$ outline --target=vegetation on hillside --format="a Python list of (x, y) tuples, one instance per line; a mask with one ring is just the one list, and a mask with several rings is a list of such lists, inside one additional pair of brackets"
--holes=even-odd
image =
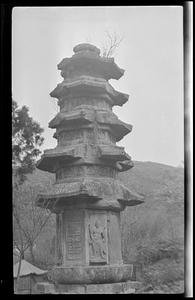
[[(138, 270), (137, 275), (137, 279), (143, 283), (142, 288), (138, 293), (179, 293), (183, 292), (184, 268), (184, 179), (183, 168), (177, 168), (161, 164), (149, 162), (135, 162), (135, 167), (129, 171), (120, 174), (120, 179), (132, 190), (145, 195), (145, 203), (137, 206), (128, 207), (122, 212), (121, 217), (122, 242), (123, 258), (125, 263), (136, 263)], [(53, 216), (49, 224), (41, 234), (37, 240), (34, 252), (37, 266), (47, 269), (52, 267), (55, 263), (55, 216)], [(43, 186), (50, 184), (55, 180), (54, 175), (49, 173), (37, 170), (28, 176), (28, 184), (33, 185), (41, 184)], [(25, 256), (31, 262), (30, 253)]]
[[(124, 173), (120, 176), (129, 188), (145, 194), (145, 203), (141, 205), (133, 207), (128, 207), (122, 214), (122, 222), (121, 226), (123, 235), (122, 242), (124, 258), (125, 262), (135, 262), (141, 271), (140, 275), (140, 279), (143, 283), (142, 291), (147, 291), (148, 287), (153, 291), (157, 293), (171, 292), (173, 290), (171, 286), (176, 285), (175, 292), (183, 292), (184, 266), (184, 176), (182, 168), (176, 168), (160, 164), (145, 162), (136, 162), (134, 167), (126, 177)], [(168, 289), (166, 284), (171, 285)], [(176, 282), (180, 282), (179, 286)]]
[(12, 99), (12, 165), (13, 171), (12, 175), (13, 183), (13, 244), (14, 248), (19, 254), (19, 263), (17, 275), (16, 294), (18, 291), (20, 274), (21, 264), (26, 250), (29, 249), (31, 254), (32, 261), (35, 262), (33, 252), (33, 248), (36, 240), (45, 226), (50, 216), (48, 212), (42, 210), (35, 206), (35, 199), (38, 190), (36, 186), (27, 183), (27, 174), (32, 173), (35, 168), (36, 159), (41, 152), (39, 148), (43, 142), (42, 134), (43, 130), (38, 123), (29, 116), (29, 109), (25, 106), (19, 108), (17, 102)]

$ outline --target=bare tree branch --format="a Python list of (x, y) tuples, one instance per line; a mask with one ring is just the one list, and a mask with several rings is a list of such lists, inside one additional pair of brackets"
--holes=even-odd
[(35, 201), (37, 194), (39, 191), (35, 186), (33, 187), (27, 184), (28, 185), (20, 185), (14, 186), (13, 193), (13, 231), (14, 229), (13, 236), (13, 242), (19, 251), (19, 267), (17, 277), (17, 282), (16, 287), (18, 287), (19, 279), (20, 275), (21, 261), (23, 259), (25, 251), (30, 247), (31, 254), (33, 259), (32, 250), (36, 240), (48, 222), (52, 212), (44, 211), (40, 208), (35, 205)]
[(116, 34), (116, 32), (112, 33), (106, 30), (106, 37), (107, 41), (106, 42), (102, 44), (102, 56), (107, 58), (113, 56), (114, 52), (116, 55), (116, 49), (119, 48), (120, 45), (124, 37), (122, 37)]

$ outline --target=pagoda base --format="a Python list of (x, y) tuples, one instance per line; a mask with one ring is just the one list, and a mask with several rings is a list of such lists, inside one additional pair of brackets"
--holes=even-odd
[(93, 284), (108, 283), (123, 282), (132, 279), (133, 271), (133, 265), (129, 264), (125, 264), (121, 265), (89, 266), (83, 266), (65, 267), (61, 266), (57, 267), (56, 265), (52, 270), (48, 272), (48, 279), (54, 283), (65, 284)]
[(139, 289), (141, 283), (137, 281), (129, 281), (125, 282), (122, 282), (102, 284), (56, 284), (41, 282), (37, 283), (33, 291), (33, 294), (133, 294), (135, 293), (137, 289)]

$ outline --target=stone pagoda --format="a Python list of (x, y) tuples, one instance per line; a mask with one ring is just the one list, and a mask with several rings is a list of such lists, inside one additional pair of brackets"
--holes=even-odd
[(39, 194), (37, 201), (37, 205), (43, 208), (48, 208), (56, 214), (57, 258), (55, 267), (48, 273), (48, 277), (53, 284), (55, 293), (106, 293), (109, 289), (110, 293), (127, 292), (128, 288), (127, 283), (131, 281), (133, 265), (123, 264), (121, 249), (120, 212), (127, 206), (134, 206), (143, 202), (143, 197), (131, 191), (118, 179), (118, 173), (134, 167), (130, 157), (123, 149), (115, 144), (132, 131), (132, 126), (121, 121), (112, 111), (112, 106), (121, 106), (128, 101), (128, 95), (117, 91), (110, 85), (109, 79), (118, 79), (124, 74), (124, 70), (119, 68), (115, 63), (113, 58), (100, 57), (100, 49), (90, 44), (79, 44), (73, 48), (74, 54), (71, 58), (65, 58), (57, 65), (64, 80), (50, 93), (51, 97), (57, 98), (60, 111), (49, 123), (49, 127), (55, 130), (54, 136), (57, 140), (57, 146), (53, 149), (45, 150), (36, 168), (56, 174), (56, 181), (52, 188), (45, 193)]

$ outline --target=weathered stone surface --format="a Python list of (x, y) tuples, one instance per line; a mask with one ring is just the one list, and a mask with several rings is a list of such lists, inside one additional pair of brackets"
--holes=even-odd
[[(125, 287), (124, 283), (114, 283), (110, 284), (101, 284), (97, 285), (91, 284), (92, 285), (87, 285), (86, 290), (87, 293), (90, 294), (121, 294), (125, 293), (124, 288)], [(133, 288), (132, 290), (131, 288), (131, 293), (134, 292)]]
[(137, 282), (131, 281), (127, 281), (129, 282), (124, 282), (105, 284), (56, 284), (56, 285), (49, 283), (51, 284), (44, 285), (44, 283), (39, 283), (39, 286), (35, 286), (34, 293), (35, 294), (44, 294), (42, 293), (51, 294), (134, 294), (139, 283)]
[(52, 149), (45, 150), (44, 153), (41, 158), (37, 163), (37, 168), (38, 168), (45, 171), (52, 172), (56, 172), (56, 166), (58, 166), (60, 160), (66, 163), (70, 163), (70, 162), (83, 157), (83, 146), (75, 145), (74, 146), (65, 148), (66, 147), (58, 146), (56, 148)]
[[(92, 74), (97, 73), (97, 76), (101, 76), (106, 79), (108, 80), (112, 78), (114, 79), (118, 79), (124, 74), (124, 70), (120, 68), (114, 63), (114, 59), (112, 58), (99, 57), (100, 51), (97, 47), (89, 44), (84, 43), (86, 44), (80, 44), (74, 47), (73, 50), (76, 53), (70, 58), (66, 58), (61, 61), (58, 65), (58, 69), (62, 71), (61, 75), (65, 78), (75, 74), (75, 68), (76, 70), (80, 70), (85, 74), (90, 74), (90, 69), (93, 69), (92, 70)], [(89, 67), (87, 68), (90, 64), (90, 68)]]
[(62, 227), (64, 224), (64, 264), (73, 266), (76, 265), (82, 265), (86, 264), (86, 255), (85, 234), (85, 224), (84, 215), (85, 211), (83, 210), (67, 210), (63, 213), (63, 217), (64, 223), (63, 221)]
[(39, 282), (37, 283), (36, 283), (33, 289), (32, 294), (55, 294), (56, 292), (56, 290), (54, 284), (47, 282)]
[(63, 198), (64, 205), (72, 198), (77, 199), (75, 198), (81, 199), (81, 196), (90, 197), (91, 201), (104, 199), (115, 199), (129, 206), (137, 204), (141, 204), (144, 198), (134, 192), (133, 192), (128, 189), (120, 182), (114, 179), (108, 178), (84, 178), (80, 178), (76, 181), (72, 182), (67, 182), (57, 183), (51, 187), (48, 191), (39, 195), (39, 199), (36, 204), (42, 206), (41, 202), (43, 201), (46, 208), (48, 204), (46, 200), (53, 199), (55, 203), (56, 198)]
[(90, 51), (95, 52), (98, 56), (100, 53), (100, 49), (95, 46), (88, 43), (83, 43), (78, 45), (73, 48), (74, 53), (77, 53), (81, 51)]
[(120, 222), (120, 214), (119, 212), (109, 211), (108, 214), (108, 240), (109, 256), (109, 260), (110, 264), (122, 264), (122, 260), (121, 241)]
[(101, 93), (95, 94), (91, 92), (90, 91), (87, 95), (83, 95), (83, 93), (82, 93), (79, 95), (71, 95), (63, 96), (62, 98), (58, 99), (58, 104), (60, 108), (60, 111), (63, 112), (70, 111), (76, 108), (78, 108), (78, 106), (83, 106), (83, 105), (92, 107), (95, 109), (100, 109), (111, 110), (113, 105), (113, 102), (111, 98), (108, 94), (104, 93)]
[(50, 271), (48, 272), (48, 276), (49, 280), (63, 284), (79, 284), (102, 283), (108, 283), (121, 282), (126, 281), (131, 279), (133, 269), (133, 265), (106, 265), (102, 266), (97, 265), (93, 266), (85, 266), (67, 267), (61, 266), (55, 267)]
[[(128, 100), (128, 95), (116, 91), (108, 82), (108, 78), (102, 75), (99, 69), (102, 69), (105, 76), (105, 69), (111, 73), (118, 72), (122, 75), (123, 71), (115, 65), (113, 59), (106, 59), (99, 56), (99, 51), (95, 46), (88, 44), (81, 44), (75, 47), (75, 55), (71, 58), (65, 59), (57, 66), (61, 70), (67, 72), (66, 78), (50, 95), (59, 98), (59, 101), (64, 103), (56, 117), (50, 123), (50, 127), (56, 128), (56, 136), (58, 144), (55, 149), (46, 150), (36, 166), (42, 170), (56, 173), (56, 183), (51, 190), (44, 194), (40, 194), (40, 200), (36, 203), (41, 206), (42, 200), (51, 200), (58, 201), (58, 199), (63, 198), (64, 202), (84, 196), (97, 201), (105, 199), (106, 203), (111, 197), (117, 206), (116, 201), (120, 201), (120, 206), (141, 204), (143, 198), (136, 194), (131, 192), (120, 183), (109, 179), (111, 173), (124, 171), (133, 167), (130, 156), (126, 153), (122, 147), (115, 146), (115, 143), (120, 140), (123, 136), (131, 131), (132, 126), (121, 121), (117, 117), (112, 111), (111, 105), (107, 105), (105, 101), (112, 99), (116, 105), (121, 105)], [(92, 72), (91, 76), (85, 74), (85, 65), (83, 62), (84, 57), (88, 57), (91, 62), (87, 67), (88, 71)], [(105, 171), (110, 165), (110, 170), (107, 174), (101, 171), (100, 165), (105, 166)], [(97, 109), (95, 99), (98, 99), (99, 106)], [(88, 173), (86, 165), (92, 165), (93, 171), (88, 166)], [(98, 70), (97, 60), (100, 62)], [(66, 168), (70, 171), (61, 171)], [(91, 181), (88, 177), (94, 177)], [(116, 179), (115, 175), (112, 179)]]
[(142, 285), (143, 284), (139, 281), (133, 280), (125, 282), (124, 283), (124, 288), (127, 292), (129, 289), (133, 289), (138, 290)]
[(120, 161), (116, 163), (116, 165), (118, 172), (122, 172), (132, 168), (134, 165), (133, 161), (129, 160), (124, 160), (126, 161)]
[(56, 88), (50, 93), (50, 96), (56, 98), (60, 99), (64, 96), (71, 94), (72, 95), (79, 95), (81, 92), (82, 89), (82, 94), (87, 94), (92, 91), (95, 93), (106, 93), (110, 96), (113, 101), (113, 105), (121, 106), (128, 101), (129, 96), (127, 94), (116, 91), (105, 79), (90, 76), (82, 75), (78, 77), (80, 78), (75, 78), (71, 80), (69, 79), (65, 79), (62, 83), (58, 84)]
[[(115, 137), (117, 142), (121, 139), (132, 130), (132, 125), (126, 123), (121, 121), (117, 117), (113, 112), (105, 110), (101, 110), (95, 109), (92, 107), (84, 105), (82, 107), (80, 104), (80, 106), (76, 108), (71, 111), (66, 112), (68, 111), (59, 112), (55, 117), (55, 118), (50, 121), (49, 126), (51, 128), (57, 128), (63, 124), (67, 126), (64, 128), (68, 130), (68, 129), (67, 125), (69, 124), (69, 128), (72, 124), (72, 129), (78, 130), (78, 126), (95, 122), (95, 120), (98, 124), (108, 124), (112, 133)], [(72, 133), (72, 138), (74, 141), (74, 136)], [(74, 127), (75, 124), (75, 129)]]
[(134, 285), (126, 282), (133, 279), (133, 265), (123, 265), (121, 249), (120, 224), (120, 213), (126, 206), (137, 205), (143, 203), (143, 197), (129, 190), (118, 179), (117, 174), (133, 167), (131, 157), (125, 152), (123, 147), (116, 146), (116, 142), (120, 140), (132, 130), (132, 125), (123, 122), (111, 111), (114, 105), (122, 106), (128, 99), (129, 95), (116, 91), (107, 80), (112, 78), (119, 79), (125, 72), (115, 64), (113, 58), (100, 57), (100, 50), (95, 46), (88, 44), (79, 44), (74, 49), (75, 54), (70, 58), (64, 58), (58, 66), (64, 79), (51, 93), (52, 97), (57, 98), (60, 111), (49, 124), (50, 128), (56, 128), (54, 136), (57, 140), (57, 148), (46, 150), (37, 165), (39, 169), (56, 173), (56, 182), (52, 187), (39, 195), (36, 204), (41, 207), (46, 208), (57, 214), (56, 223), (57, 244), (56, 248), (57, 266), (48, 272), (48, 279), (54, 282), (55, 286), (47, 285), (38, 286), (38, 291), (42, 293), (81, 294), (95, 294), (133, 293), (135, 289)]
[(68, 112), (59, 112), (54, 119), (50, 121), (49, 126), (51, 128), (55, 128), (59, 126), (62, 122), (65, 125), (67, 123), (77, 122), (77, 128), (78, 130), (78, 126), (82, 121), (82, 123), (86, 122), (85, 123), (93, 122), (95, 118), (95, 116), (93, 110), (88, 109), (84, 108), (81, 108), (77, 109), (72, 110), (74, 111)]
[(58, 294), (84, 294), (86, 293), (86, 289), (85, 285), (69, 284), (58, 284), (55, 289)]
[(102, 178), (103, 177), (117, 178), (117, 170), (110, 166), (96, 165), (97, 166), (91, 165), (87, 165), (80, 164), (76, 165), (72, 165), (71, 167), (67, 168), (67, 166), (63, 167), (63, 166), (59, 169), (57, 170), (56, 175), (56, 182), (73, 182), (75, 178), (82, 177), (97, 177), (99, 174)]
[(110, 145), (101, 145), (99, 146), (100, 154), (100, 158), (102, 159), (114, 161), (118, 161), (131, 160), (131, 157), (125, 152), (123, 147), (114, 146)]
[[(53, 149), (45, 150), (40, 160), (38, 161), (37, 166), (39, 169), (50, 172), (56, 172), (64, 166), (64, 168), (71, 167), (70, 163), (80, 160), (81, 158), (80, 165), (83, 165), (83, 162), (88, 163), (101, 164), (101, 161), (97, 160), (103, 160), (102, 165), (111, 164), (113, 169), (114, 168), (118, 170), (119, 167), (121, 172), (124, 164), (120, 168), (118, 164), (114, 165), (113, 166), (113, 162), (119, 163), (119, 165), (122, 161), (126, 161), (126, 165), (127, 166), (131, 165), (127, 161), (131, 161), (131, 157), (125, 152), (123, 147), (119, 147), (112, 144), (99, 144), (99, 146), (94, 147), (93, 145), (89, 145), (84, 143), (73, 144), (70, 146), (59, 145)], [(94, 176), (101, 177), (101, 173), (95, 173), (96, 166), (94, 166)], [(74, 174), (76, 177), (78, 176)], [(107, 166), (104, 167), (107, 168)]]
[[(126, 123), (121, 124), (119, 120), (118, 122), (112, 124), (111, 123), (97, 123), (97, 127), (94, 127), (93, 123), (87, 122), (89, 123), (83, 124), (79, 123), (79, 128), (76, 129), (75, 124), (77, 124), (76, 120), (74, 125), (70, 126), (70, 125), (63, 127), (59, 126), (56, 128), (56, 132), (54, 133), (54, 137), (57, 139), (59, 144), (64, 144), (64, 145), (80, 143), (99, 144), (99, 143), (114, 144), (119, 141), (127, 134), (131, 131), (131, 125), (125, 124)], [(61, 135), (63, 131), (64, 138)], [(72, 135), (72, 139), (70, 139), (71, 134)], [(80, 135), (80, 137), (79, 138), (76, 136)], [(81, 141), (81, 135), (83, 139)], [(65, 137), (69, 137), (66, 139)]]

